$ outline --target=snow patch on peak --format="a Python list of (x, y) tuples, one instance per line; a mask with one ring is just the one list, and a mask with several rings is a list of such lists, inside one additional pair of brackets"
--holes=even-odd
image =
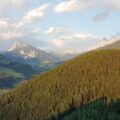
[(35, 58), (37, 55), (37, 49), (31, 46), (24, 43), (19, 42), (15, 42), (15, 44), (13, 44), (13, 46), (7, 51), (10, 52), (16, 52), (18, 55), (23, 56), (24, 59)]
[(23, 49), (22, 51), (21, 49), (20, 53), (21, 55), (25, 55), (26, 54)]
[(15, 42), (15, 44), (13, 44), (13, 46), (7, 51), (10, 51), (8, 52), (13, 51), (19, 48), (25, 48), (29, 45), (23, 44), (25, 43)]
[(32, 50), (28, 52), (27, 52), (23, 50), (22, 50), (18, 52), (20, 53), (19, 54), (25, 57), (24, 58), (24, 59), (33, 58), (35, 58), (37, 55), (36, 51), (32, 51)]
[(28, 56), (28, 57), (32, 58), (36, 57), (36, 52), (35, 51), (31, 51), (27, 54)]
[(24, 59), (35, 58), (37, 55), (35, 51), (31, 51), (27, 53), (26, 51), (26, 53), (22, 51), (22, 55), (24, 56)]

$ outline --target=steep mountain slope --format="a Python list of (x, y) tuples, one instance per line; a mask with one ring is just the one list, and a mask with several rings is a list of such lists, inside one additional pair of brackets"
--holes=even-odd
[(66, 61), (74, 58), (78, 55), (77, 54), (71, 53), (65, 53), (67, 54), (58, 55), (58, 56), (61, 61)]
[(38, 73), (38, 71), (34, 69), (29, 65), (16, 62), (14, 62), (8, 59), (1, 55), (0, 56), (0, 87), (3, 88), (10, 88), (14, 86), (16, 84), (25, 79), (27, 79)]
[[(74, 111), (79, 107), (85, 104), (87, 104), (97, 99), (105, 97), (109, 103), (104, 106), (104, 102), (98, 105), (101, 109), (98, 108), (98, 110), (95, 105), (93, 111), (90, 112), (90, 120), (94, 120), (92, 116), (97, 114), (91, 114), (95, 112), (96, 108), (98, 111), (99, 116), (103, 115), (101, 111), (102, 107), (106, 107), (109, 111), (109, 105), (112, 105), (110, 101), (120, 98), (120, 50), (103, 50), (101, 51), (96, 51), (85, 54), (65, 63), (59, 67), (49, 72), (45, 73), (22, 85), (8, 93), (0, 97), (0, 119), (3, 120), (41, 120), (60, 119), (64, 119), (62, 115), (66, 116)], [(83, 109), (83, 113), (80, 115), (82, 120), (88, 120), (84, 118), (87, 109)], [(105, 120), (104, 117), (100, 119), (96, 116), (96, 120)], [(92, 110), (90, 106), (89, 105), (88, 110)], [(111, 113), (115, 113), (112, 110)]]
[(94, 50), (107, 49), (120, 49), (120, 33), (119, 33), (114, 36), (112, 36), (108, 38), (105, 37), (98, 41), (98, 43), (88, 49), (91, 51)]
[(120, 40), (117, 41), (111, 44), (107, 45), (103, 47), (98, 48), (101, 49), (120, 49)]
[(59, 57), (58, 59), (55, 55), (54, 57), (53, 55), (42, 50), (36, 48), (30, 45), (24, 43), (20, 43), (18, 42), (14, 44), (13, 45), (8, 51), (9, 52), (4, 53), (3, 55), (8, 58), (15, 61), (20, 62), (26, 63), (32, 65), (32, 66), (36, 66), (38, 67), (43, 65), (47, 65), (51, 64), (58, 63), (60, 62)]

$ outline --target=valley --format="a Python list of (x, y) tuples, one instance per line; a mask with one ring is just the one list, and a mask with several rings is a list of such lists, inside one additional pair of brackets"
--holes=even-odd
[(0, 60), (0, 88), (4, 89), (5, 90), (13, 88), (18, 85), (31, 78), (34, 76), (50, 70), (58, 66), (64, 62), (66, 60), (68, 60), (73, 58), (77, 55), (72, 55), (72, 54), (61, 56), (53, 55), (42, 50), (40, 50), (30, 45), (23, 43), (18, 42), (14, 44), (13, 45), (8, 51), (2, 52), (1, 51)]
[(29, 65), (22, 63), (15, 62), (8, 59), (1, 55), (0, 56), (0, 88), (7, 89), (13, 88), (13, 87), (21, 82), (26, 79), (28, 79), (35, 75), (39, 73), (39, 71), (38, 71), (35, 69), (34, 69)]

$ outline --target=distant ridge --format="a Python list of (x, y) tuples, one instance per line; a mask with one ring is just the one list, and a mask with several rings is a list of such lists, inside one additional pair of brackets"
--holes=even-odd
[(120, 39), (112, 43), (99, 48), (100, 49), (120, 49)]
[(73, 54), (69, 54), (71, 53), (62, 55), (60, 54), (54, 54), (54, 52), (47, 52), (44, 50), (42, 50), (28, 44), (20, 42), (15, 42), (11, 48), (6, 52), (3, 53), (3, 57), (4, 56), (9, 59), (13, 61), (19, 62), (31, 65), (31, 66), (42, 70), (43, 68), (43, 71), (49, 70), (54, 67), (62, 63), (67, 60), (74, 58), (77, 55)]
[(119, 49), (120, 47), (120, 33), (119, 33), (115, 36), (113, 36), (109, 38), (105, 38), (101, 39), (98, 43), (90, 48), (89, 47), (89, 51), (90, 51), (98, 49)]
[(14, 60), (18, 60), (14, 58), (17, 57), (15, 58), (19, 58), (17, 59), (23, 61), (21, 62), (26, 62), (28, 63), (33, 61), (33, 63), (35, 59), (37, 63), (37, 60), (40, 64), (41, 63), (45, 61), (47, 61), (51, 63), (55, 63), (59, 62), (59, 59), (51, 54), (48, 53), (48, 52), (35, 48), (35, 47), (25, 43), (19, 42), (15, 42), (15, 44), (13, 44), (13, 45), (8, 51), (8, 55), (10, 56), (11, 54), (11, 58), (12, 60), (12, 56)]

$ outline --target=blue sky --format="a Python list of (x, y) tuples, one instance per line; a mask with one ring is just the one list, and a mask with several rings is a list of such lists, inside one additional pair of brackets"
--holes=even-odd
[(76, 52), (78, 53), (87, 50), (92, 47), (101, 45), (101, 41), (103, 37), (108, 38), (108, 41), (102, 41), (102, 45), (109, 43), (111, 39), (109, 38), (112, 36), (116, 36), (117, 33), (120, 33), (120, 1), (118, 0), (50, 0), (1, 0), (0, 9), (0, 50), (7, 50), (14, 42), (19, 41), (27, 43), (37, 47), (43, 49), (50, 51), (63, 52)]

